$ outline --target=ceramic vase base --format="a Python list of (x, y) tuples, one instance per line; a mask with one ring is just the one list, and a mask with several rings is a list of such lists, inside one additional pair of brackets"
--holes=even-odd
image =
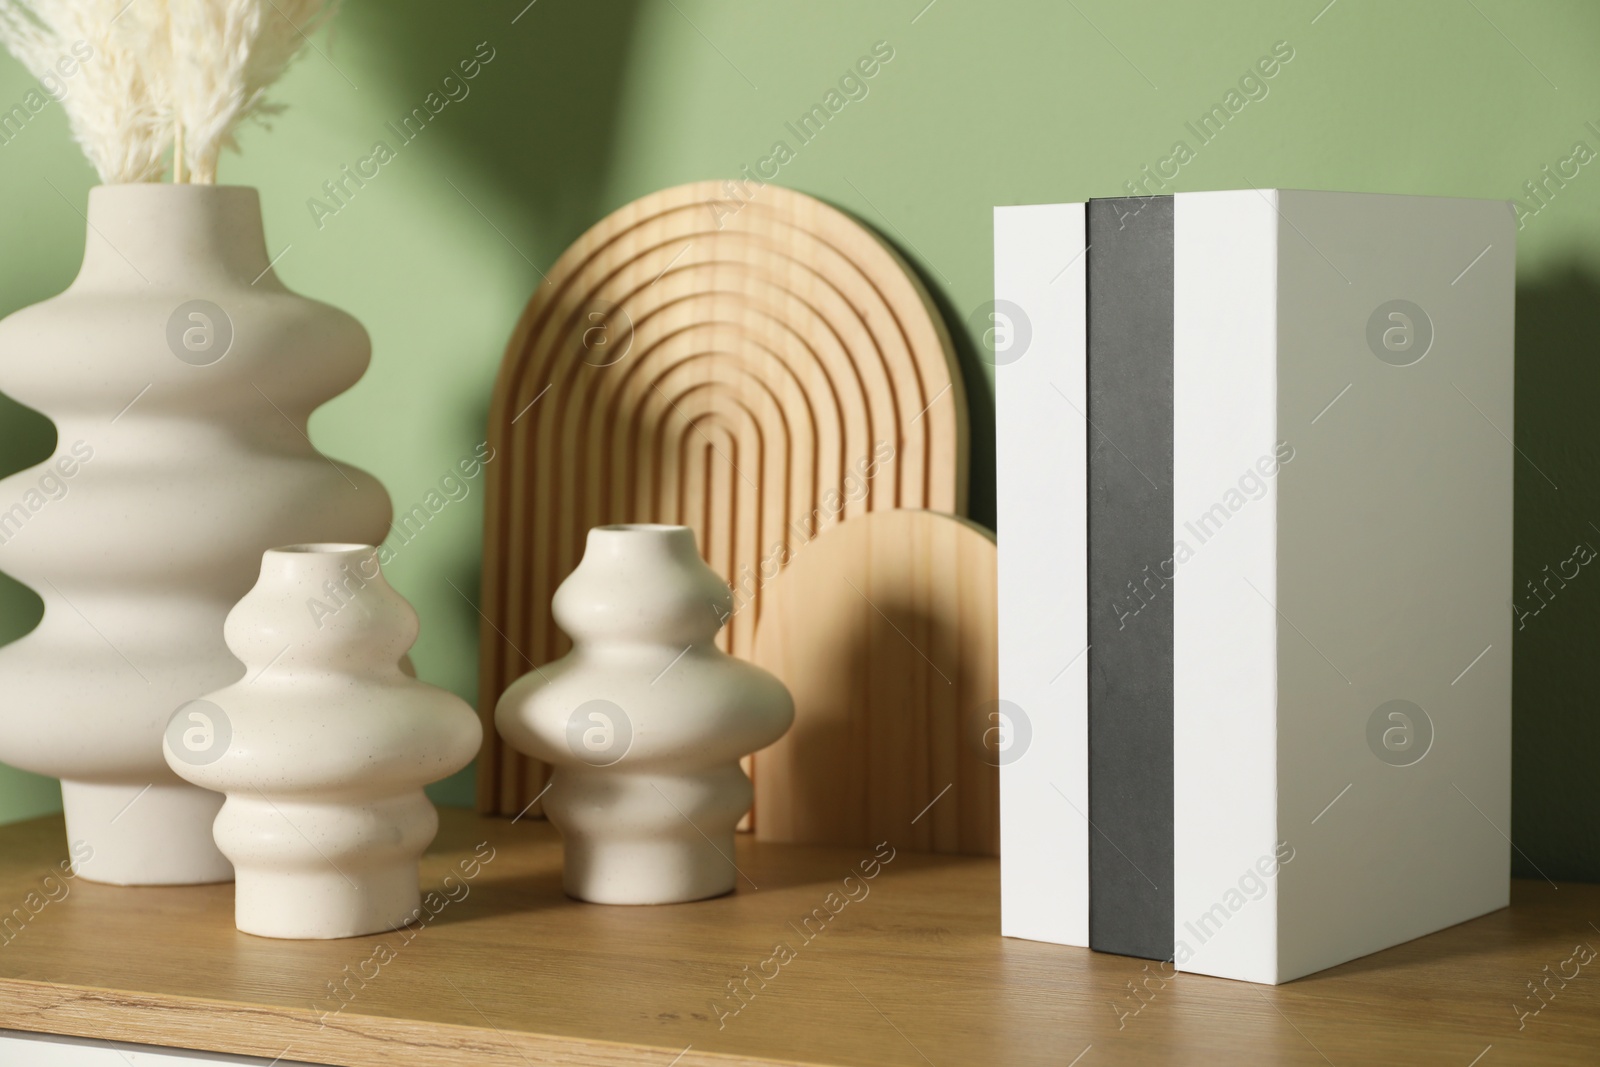
[(623, 905), (653, 905), (690, 902), (723, 895), (733, 890), (738, 876), (730, 858), (734, 855), (734, 833), (712, 834), (715, 847), (697, 833), (693, 840), (658, 839), (642, 841), (584, 841), (569, 837), (564, 849), (563, 886), (569, 896), (592, 903)]
[(90, 881), (127, 886), (187, 885), (226, 882), (234, 879), (234, 868), (213, 842), (213, 824), (223, 802), (223, 795), (182, 783), (135, 785), (62, 781), (62, 795), (67, 837), (75, 875)]
[(287, 872), (240, 868), (236, 888), (236, 927), (246, 934), (279, 939), (318, 940), (345, 938), (394, 931), (416, 920), (420, 912), (419, 866), (415, 860), (406, 859), (395, 863), (354, 868), (346, 860), (339, 870)]

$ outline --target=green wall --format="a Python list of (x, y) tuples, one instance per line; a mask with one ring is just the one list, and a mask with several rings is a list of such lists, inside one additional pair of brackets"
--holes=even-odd
[[(739, 174), (786, 140), (794, 154), (775, 179), (854, 212), (894, 242), (923, 275), (958, 335), (975, 410), (974, 515), (993, 522), (992, 395), (968, 319), (991, 292), (990, 207), (1116, 195), (1186, 139), (1195, 150), (1168, 190), (1282, 186), (1522, 199), (1527, 210), (1519, 237), (1518, 337), (1516, 579), (1519, 588), (1600, 535), (1594, 419), (1600, 298), (1600, 166), (1582, 165), (1540, 205), (1523, 188), (1573, 156), (1577, 141), (1600, 152), (1600, 7), (1587, 2), (1306, 0), (1188, 2), (925, 0), (736, 3), (725, 0), (490, 0), (452, 6), (415, 0), (350, 0), (336, 25), (281, 86), (290, 108), (271, 130), (247, 129), (241, 156), (224, 159), (222, 180), (260, 187), (279, 273), (291, 287), (351, 310), (372, 331), (376, 358), (367, 378), (312, 419), (316, 444), (381, 476), (399, 509), (407, 508), (481, 440), (493, 372), (518, 311), (559, 251), (607, 211), (661, 186)], [(1519, 874), (1600, 880), (1600, 728), (1595, 715), (1600, 574), (1586, 568), (1516, 633), (1514, 837)], [(92, 180), (52, 104), (0, 153), (0, 312), (50, 296), (69, 283), (80, 257), (84, 223), (76, 213)], [(389, 574), (425, 619), (414, 657), (422, 677), (474, 697), (476, 614), (451, 585), (476, 595), (482, 486), (400, 553)], [(494, 51), (463, 99), (452, 103), (337, 213), (316, 218), (307, 203), (340, 168), (361, 158), (483, 41)], [(800, 146), (786, 128), (880, 40), (894, 56), (813, 142)], [(1184, 126), (1218, 101), (1280, 40), (1294, 55), (1213, 142), (1199, 147)], [(40, 460), (53, 437), (47, 422), (8, 403), (0, 408), (0, 470)], [(0, 769), (0, 818), (33, 815), (59, 803), (53, 785)], [(38, 600), (9, 581), (0, 590), (0, 639), (23, 634), (37, 620)], [(0, 104), (21, 100), (32, 82), (19, 66), (0, 58)], [(463, 775), (436, 795), (467, 804), (471, 783)]]

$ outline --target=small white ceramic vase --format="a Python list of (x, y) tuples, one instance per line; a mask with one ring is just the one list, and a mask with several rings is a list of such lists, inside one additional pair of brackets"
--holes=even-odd
[(370, 345), (362, 326), (347, 314), (286, 290), (269, 265), (257, 193), (250, 188), (144, 183), (95, 187), (89, 194), (87, 244), (81, 270), (66, 292), (0, 321), (0, 389), (53, 419), (59, 440), (51, 460), (0, 481), (0, 569), (32, 587), (44, 599), (44, 618), (33, 632), (0, 650), (0, 761), (59, 779), (76, 874), (95, 881), (139, 885), (217, 882), (233, 877), (211, 834), (221, 797), (182, 783), (162, 761), (160, 738), (175, 707), (239, 678), (240, 667), (222, 641), (222, 620), (254, 581), (263, 549), (313, 539), (368, 541), (386, 537), (391, 504), (374, 477), (317, 453), (305, 433), (311, 410), (356, 383), (368, 364)]
[(733, 608), (730, 588), (700, 559), (689, 527), (626, 524), (591, 529), (582, 561), (554, 594), (553, 617), (575, 645), (568, 655), (523, 677), (506, 690), (497, 706), (496, 727), (512, 747), (555, 766), (543, 807), (564, 837), (564, 883), (567, 893), (585, 901), (613, 904), (661, 904), (715, 897), (734, 888), (738, 874), (733, 860), (735, 825), (752, 802), (752, 787), (738, 759), (779, 739), (793, 721), (793, 704), (787, 689), (772, 674), (720, 652), (713, 639)]
[(236, 925), (244, 932), (271, 937), (307, 939), (349, 937), (399, 928), (419, 914), (419, 858), (436, 833), (439, 818), (421, 788), (466, 766), (478, 751), (483, 733), (475, 712), (459, 697), (411, 678), (401, 662), (419, 633), (416, 612), (385, 580), (373, 546), (316, 543), (269, 550), (263, 555), (259, 581), (226, 617), (226, 644), (247, 667), (244, 679), (177, 710), (164, 736), (164, 755), (172, 770), (190, 783), (228, 795), (215, 824), (215, 841), (236, 870)]

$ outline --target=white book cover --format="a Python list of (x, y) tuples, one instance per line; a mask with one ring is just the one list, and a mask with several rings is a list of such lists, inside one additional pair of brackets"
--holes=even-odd
[(1506, 906), (1509, 899), (1513, 429), (1514, 219), (1504, 202), (1361, 194), (1252, 190), (1177, 195), (1175, 209), (1175, 543), (1187, 540), (1194, 555), (1176, 569), (1175, 594), (1175, 942), (1179, 968), (1263, 982), (1283, 982)]
[(1080, 204), (996, 208), (995, 215), (995, 298), (986, 345), (995, 363), (999, 578), (1000, 708), (995, 726), (1000, 735), (1002, 934), (1078, 946), (1088, 945), (1087, 621), (1085, 613), (1086, 505), (1084, 299), (1084, 207)]

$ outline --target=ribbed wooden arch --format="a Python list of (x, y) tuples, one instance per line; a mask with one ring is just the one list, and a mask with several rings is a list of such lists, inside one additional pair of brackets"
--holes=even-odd
[(494, 703), (516, 677), (563, 654), (569, 645), (550, 617), (550, 597), (580, 559), (589, 527), (616, 522), (679, 522), (695, 529), (703, 556), (735, 589), (736, 611), (718, 638), (727, 652), (749, 656), (765, 582), (822, 529), (856, 515), (887, 508), (919, 508), (961, 514), (966, 508), (968, 436), (966, 399), (948, 336), (921, 285), (883, 242), (848, 216), (809, 196), (771, 185), (703, 181), (650, 194), (601, 220), (561, 256), (522, 314), (498, 374), (490, 411), (489, 439), (497, 454), (487, 469), (480, 696), (486, 741), (479, 767), (479, 810), (511, 816), (524, 811), (544, 787), (546, 767), (509, 750), (493, 731)]

